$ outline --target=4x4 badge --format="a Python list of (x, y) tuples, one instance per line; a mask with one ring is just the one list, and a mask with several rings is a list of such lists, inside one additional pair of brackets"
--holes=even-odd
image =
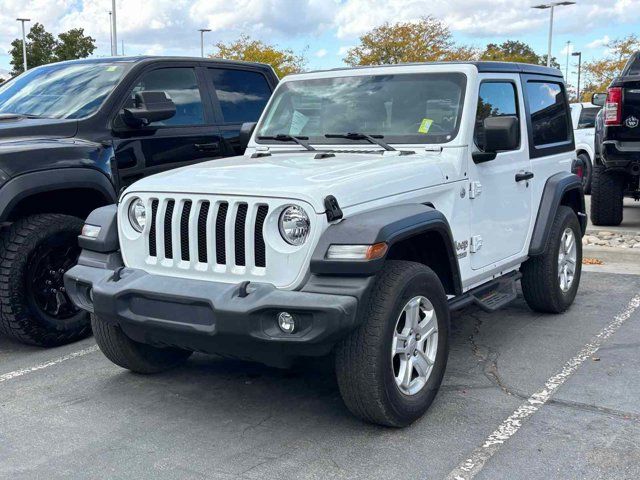
[(631, 116), (627, 118), (625, 122), (625, 125), (630, 128), (635, 128), (638, 126), (639, 122), (638, 118), (635, 117), (635, 116)]

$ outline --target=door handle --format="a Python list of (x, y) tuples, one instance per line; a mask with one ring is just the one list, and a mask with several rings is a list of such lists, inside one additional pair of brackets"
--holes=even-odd
[(527, 172), (520, 172), (516, 173), (515, 177), (515, 181), (518, 182), (529, 180), (535, 177), (533, 172), (525, 171)]
[(195, 148), (199, 151), (204, 152), (218, 152), (220, 149), (220, 142), (213, 142), (215, 143), (198, 144), (194, 144)]

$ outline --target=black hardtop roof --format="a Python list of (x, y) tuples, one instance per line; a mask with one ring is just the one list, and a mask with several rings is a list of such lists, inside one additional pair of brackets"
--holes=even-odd
[(270, 65), (261, 63), (236, 60), (229, 60), (217, 58), (186, 57), (174, 56), (152, 56), (146, 55), (144, 56), (126, 56), (104, 57), (96, 57), (60, 62), (60, 64), (71, 63), (115, 63), (119, 62), (132, 63), (149, 63), (162, 61), (177, 62), (185, 61), (192, 62), (202, 62), (221, 65), (232, 65), (251, 66), (266, 69), (271, 69)]
[(423, 62), (405, 63), (386, 65), (343, 67), (325, 70), (318, 70), (310, 73), (318, 72), (337, 71), (367, 68), (375, 68), (418, 65), (474, 65), (480, 73), (519, 73), (543, 75), (563, 78), (562, 72), (558, 69), (540, 65), (512, 62), (478, 61), (453, 61), (451, 62)]

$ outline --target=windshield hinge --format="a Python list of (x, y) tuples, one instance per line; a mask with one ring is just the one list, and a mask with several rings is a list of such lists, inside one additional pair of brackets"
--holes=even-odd
[(337, 199), (334, 196), (330, 195), (324, 198), (325, 214), (326, 212), (328, 222), (332, 222), (343, 218), (343, 213), (338, 203)]
[(444, 147), (438, 146), (426, 146), (424, 149), (426, 153), (432, 153), (439, 154), (442, 152), (443, 148)]

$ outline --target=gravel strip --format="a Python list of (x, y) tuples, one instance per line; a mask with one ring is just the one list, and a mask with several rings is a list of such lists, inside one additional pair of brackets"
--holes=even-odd
[(613, 232), (602, 230), (604, 231), (587, 231), (587, 232), (583, 239), (583, 244), (587, 245), (620, 248), (627, 248), (640, 249), (640, 232)]

